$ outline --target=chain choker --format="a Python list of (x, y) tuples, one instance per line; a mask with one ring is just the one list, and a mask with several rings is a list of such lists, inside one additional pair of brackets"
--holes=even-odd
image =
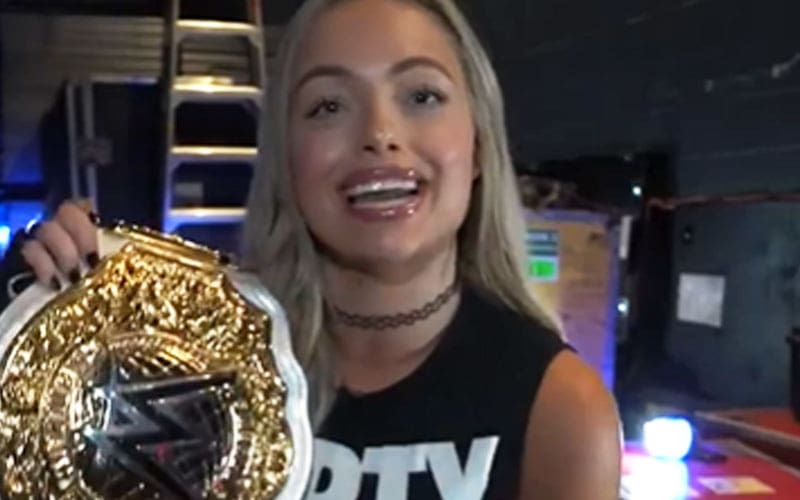
[(454, 281), (450, 286), (430, 301), (421, 307), (407, 312), (387, 315), (361, 315), (347, 312), (335, 306), (331, 305), (337, 321), (345, 326), (371, 330), (386, 330), (409, 326), (426, 319), (441, 309), (454, 295), (459, 289), (459, 281)]

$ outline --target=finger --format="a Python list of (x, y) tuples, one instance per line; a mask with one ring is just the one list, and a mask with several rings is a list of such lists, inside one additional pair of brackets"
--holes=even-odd
[(94, 207), (91, 199), (87, 198), (76, 198), (65, 203), (70, 203), (76, 205), (80, 209), (87, 213), (93, 212)]
[(75, 242), (68, 232), (56, 221), (49, 221), (44, 223), (36, 230), (35, 237), (38, 241), (42, 243), (46, 249), (53, 258), (59, 270), (73, 282), (77, 282), (81, 278), (80, 267), (80, 256)]
[(92, 200), (87, 198), (78, 198), (72, 200), (68, 202), (76, 205), (80, 209), (86, 213), (92, 223), (96, 226), (100, 226), (100, 217), (96, 212)]
[(33, 270), (38, 281), (60, 292), (61, 284), (56, 275), (56, 264), (50, 254), (41, 242), (37, 240), (29, 240), (24, 243), (20, 251), (24, 259)]
[(58, 210), (56, 216), (56, 220), (69, 235), (76, 245), (78, 254), (92, 267), (96, 266), (98, 259), (98, 250), (97, 229), (90, 218), (89, 213), (80, 206), (72, 202), (68, 202), (61, 205)]

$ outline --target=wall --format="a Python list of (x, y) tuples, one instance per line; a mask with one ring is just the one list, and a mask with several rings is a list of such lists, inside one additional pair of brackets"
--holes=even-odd
[[(618, 154), (633, 151), (664, 151), (671, 154), (676, 196), (713, 195), (758, 191), (800, 192), (800, 32), (795, 21), (800, 17), (800, 3), (792, 0), (632, 0), (612, 2), (581, 0), (549, 0), (510, 2), (468, 2), (467, 9), (490, 47), (505, 90), (514, 152), (519, 162), (528, 164), (592, 154)], [(788, 400), (788, 352), (784, 338), (792, 325), (800, 322), (800, 204), (786, 203), (680, 209), (663, 227), (672, 231), (670, 248), (665, 249), (669, 293), (661, 296), (659, 323), (645, 334), (663, 336), (670, 365), (665, 379), (700, 380), (697, 395), (720, 405), (781, 404)], [(722, 329), (712, 329), (675, 321), (675, 290), (680, 272), (702, 272), (725, 275), (729, 281)], [(693, 228), (694, 243), (682, 243), (684, 228)]]
[(800, 203), (790, 204), (770, 203), (757, 206), (731, 206), (684, 209), (677, 216), (677, 233), (688, 227), (694, 227), (694, 240), (685, 244), (676, 236), (673, 283), (677, 283), (678, 273), (685, 272), (719, 275), (727, 278), (722, 329), (673, 321), (668, 338), (669, 352), (696, 374), (701, 381), (700, 389), (711, 397), (735, 405), (774, 405), (787, 401), (789, 393), (789, 352), (786, 340), (792, 324), (800, 319), (800, 296), (797, 292), (800, 281)]
[[(156, 83), (162, 75), (162, 51), (164, 20), (160, 17), (13, 13), (3, 13), (0, 17), (0, 49), (5, 70), (2, 75), (4, 147), (4, 156), (0, 161), (5, 179), (18, 182), (39, 180), (40, 174), (37, 168), (41, 162), (36, 134), (43, 115), (55, 105), (59, 90), (66, 80), (77, 80), (94, 76), (111, 75)], [(213, 43), (189, 40), (185, 47), (183, 69), (189, 73), (214, 74), (222, 73), (236, 78), (245, 73), (248, 65), (244, 50), (236, 43)], [(268, 52), (274, 47), (278, 29), (267, 27), (266, 34)]]
[(37, 134), (42, 118), (57, 102), (59, 90), (66, 80), (84, 78), (92, 74), (135, 75), (155, 79), (161, 72), (161, 41), (162, 23), (159, 18), (127, 18), (84, 16), (60, 16), (25, 14), (4, 14), (0, 19), (0, 32), (5, 70), (2, 76), (2, 89), (5, 105), (3, 116), (5, 133), (5, 155), (3, 163), (3, 176), (6, 181), (34, 182), (40, 179), (40, 152)]
[[(755, 191), (800, 191), (800, 32), (796, 27), (800, 3), (792, 1), (617, 1), (615, 7), (575, 0), (530, 2), (527, 15), (513, 16), (517, 21), (488, 33), (508, 96), (509, 117), (516, 156), (525, 163), (590, 154), (650, 150), (671, 151), (678, 196), (726, 194)], [(788, 400), (788, 352), (784, 339), (792, 323), (800, 322), (800, 295), (793, 292), (800, 280), (800, 204), (742, 205), (679, 209), (672, 220), (671, 295), (662, 297), (666, 320), (651, 335), (664, 335), (673, 366), (667, 377), (701, 380), (697, 394), (722, 405), (781, 404)], [(703, 272), (727, 276), (728, 286), (723, 328), (716, 330), (675, 321), (675, 289), (680, 272)], [(680, 240), (687, 226), (693, 228), (694, 242), (687, 245)]]

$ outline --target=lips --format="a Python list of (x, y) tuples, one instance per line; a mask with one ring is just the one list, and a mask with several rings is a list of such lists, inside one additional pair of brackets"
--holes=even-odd
[(408, 217), (416, 213), (426, 191), (427, 182), (416, 170), (392, 166), (356, 170), (345, 178), (340, 186), (340, 191), (344, 197), (350, 213), (359, 218), (370, 222), (391, 220)]

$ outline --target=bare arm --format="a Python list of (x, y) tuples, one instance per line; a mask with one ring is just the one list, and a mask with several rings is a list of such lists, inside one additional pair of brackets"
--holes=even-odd
[(570, 351), (559, 354), (548, 369), (530, 414), (526, 438), (520, 494), (519, 500), (617, 500), (619, 496), (619, 485), (621, 469), (621, 430), (615, 402), (595, 372)]

